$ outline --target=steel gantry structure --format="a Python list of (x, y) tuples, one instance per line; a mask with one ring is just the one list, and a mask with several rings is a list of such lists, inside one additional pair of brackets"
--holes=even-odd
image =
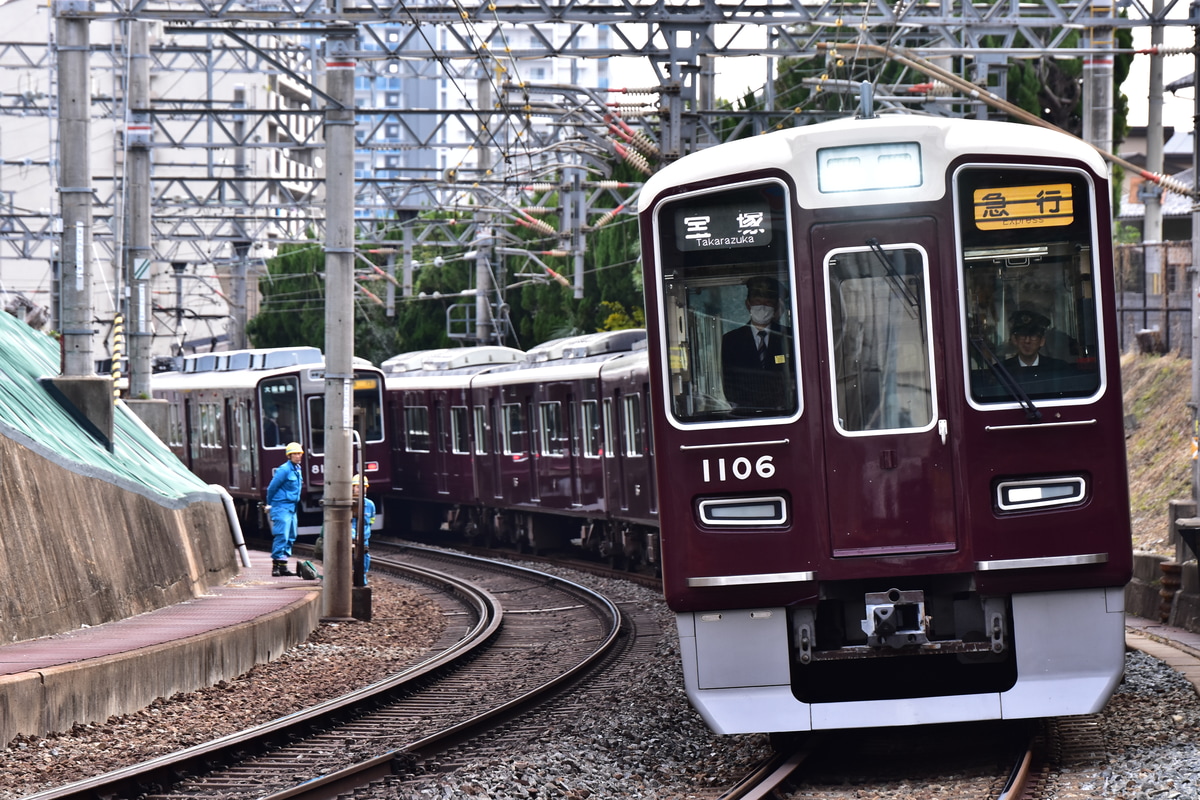
[[(406, 223), (427, 242), (474, 253), (478, 267), (475, 339), (492, 338), (489, 252), (536, 258), (537, 253), (508, 246), (502, 231), (510, 222), (534, 229), (574, 258), (577, 295), (586, 231), (618, 215), (636, 188), (611, 183), (610, 160), (619, 155), (644, 172), (691, 150), (782, 123), (768, 81), (758, 113), (715, 107), (710, 78), (721, 59), (752, 56), (822, 59), (828, 67), (816, 81), (826, 96), (841, 97), (867, 80), (882, 105), (917, 107), (933, 113), (986, 114), (985, 101), (1006, 94), (1005, 66), (1010, 58), (1081, 55), (1090, 81), (1108, 87), (1087, 104), (1085, 126), (1094, 142), (1105, 143), (1104, 119), (1111, 118), (1113, 31), (1121, 26), (1195, 23), (1168, 19), (1172, 8), (1128, 2), (1121, 18), (1110, 0), (966, 3), (761, 0), (422, 3), (363, 0), (233, 0), (180, 3), (163, 0), (52, 0), (45, 43), (26, 40), (0, 45), (0, 68), (11, 74), (45, 77), (3, 92), (5, 118), (55, 118), (45, 158), (0, 156), (4, 168), (45, 169), (47, 202), (29, 201), (0, 184), (8, 211), (0, 220), (6, 252), (28, 262), (43, 260), (56, 270), (65, 375), (93, 374), (93, 273), (98, 249), (114, 266), (114, 315), (128, 315), (132, 336), (129, 390), (136, 395), (148, 388), (154, 306), (150, 298), (157, 264), (207, 263), (225, 280), (235, 344), (250, 309), (252, 264), (276, 245), (316, 236), (326, 254), (325, 526), (329, 559), (323, 601), (327, 619), (350, 617), (349, 546), (354, 271), (359, 248), (381, 248), (379, 222)], [(606, 87), (526, 80), (519, 69), (528, 59), (601, 59), (613, 56), (640, 58), (651, 66), (657, 83), (633, 94), (634, 103), (613, 103)], [(357, 85), (390, 77), (444, 81), (457, 88), (464, 102), (359, 107)], [(382, 147), (415, 152), (453, 148), (458, 156), (449, 166), (400, 158), (383, 174), (356, 176), (356, 156)], [(979, 88), (944, 96), (918, 68), (932, 58)], [(414, 226), (423, 210), (468, 209), (473, 224), (448, 237), (449, 225)], [(107, 139), (113, 154), (111, 175), (92, 170), (93, 145)], [(883, 82), (880, 66), (897, 49), (911, 56)], [(784, 106), (799, 123), (830, 108)], [(395, 126), (400, 147), (378, 144), (377, 132)], [(551, 201), (561, 220), (557, 229), (537, 217)], [(469, 133), (463, 142), (449, 142), (450, 122)], [(107, 24), (113, 35), (93, 44), (93, 27)], [(399, 248), (410, 270), (414, 235)], [(1083, 46), (1066, 49), (1076, 31), (1084, 33)], [(29, 0), (7, 0), (6, 12)], [(604, 44), (586, 34), (605, 30)]]

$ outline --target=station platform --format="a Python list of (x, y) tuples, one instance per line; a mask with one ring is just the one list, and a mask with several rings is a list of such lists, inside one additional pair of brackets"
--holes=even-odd
[(272, 577), (270, 553), (249, 550), (250, 567), (241, 567), (238, 576), (201, 597), (126, 619), (32, 640), (0, 645), (0, 748), (20, 734), (35, 735), (68, 730), (77, 723), (97, 722), (145, 707), (156, 699), (209, 686), (241, 675), (257, 664), (268, 662), (306, 639), (319, 623), (321, 582), (292, 577)]

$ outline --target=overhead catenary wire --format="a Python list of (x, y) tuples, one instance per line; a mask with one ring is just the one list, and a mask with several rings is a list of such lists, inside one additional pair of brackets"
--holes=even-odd
[[(1026, 123), (1063, 133), (1076, 138), (1075, 134), (1049, 122), (1002, 98), (992, 92), (902, 48), (861, 43), (849, 44), (832, 44), (820, 43), (817, 48), (835, 53), (849, 51), (870, 53), (899, 62), (957, 89), (965, 95), (988, 105)], [(1148, 171), (1130, 161), (1088, 142), (1100, 156), (1111, 163), (1117, 164), (1137, 175), (1168, 190), (1192, 199), (1200, 199), (1200, 195), (1192, 188), (1169, 176)]]

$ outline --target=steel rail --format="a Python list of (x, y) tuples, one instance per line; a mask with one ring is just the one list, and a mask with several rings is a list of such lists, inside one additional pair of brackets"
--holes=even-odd
[(261, 752), (275, 742), (286, 740), (298, 731), (319, 729), (332, 726), (351, 709), (370, 699), (391, 694), (421, 678), (470, 657), (473, 651), (489, 642), (500, 630), (503, 614), (500, 604), (490, 593), (447, 574), (398, 562), (386, 563), (377, 560), (377, 565), (398, 573), (404, 578), (433, 586), (457, 598), (476, 619), (468, 631), (450, 647), (384, 680), (261, 725), (138, 764), (28, 796), (25, 800), (92, 800), (97, 797), (122, 797), (145, 793), (146, 785), (169, 786), (183, 777), (208, 771), (213, 764), (237, 761), (239, 755)]

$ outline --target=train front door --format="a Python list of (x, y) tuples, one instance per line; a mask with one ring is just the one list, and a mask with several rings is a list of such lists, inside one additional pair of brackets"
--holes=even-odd
[(811, 238), (815, 281), (826, 318), (821, 333), (823, 384), (831, 394), (824, 422), (830, 546), (834, 558), (951, 551), (957, 549), (953, 457), (946, 415), (944, 347), (931, 319), (942, 315), (930, 311), (948, 308), (937, 292), (953, 290), (939, 286), (937, 228), (930, 217), (886, 224), (855, 222), (814, 226)]

